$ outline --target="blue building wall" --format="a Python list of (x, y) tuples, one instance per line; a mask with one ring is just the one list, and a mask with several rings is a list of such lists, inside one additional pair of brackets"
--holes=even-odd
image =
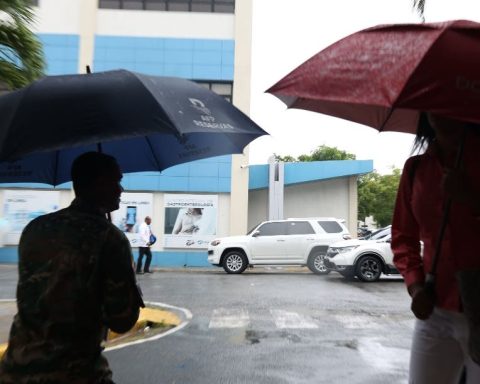
[(233, 81), (234, 53), (234, 40), (168, 38), (138, 37), (116, 36), (95, 36), (94, 67), (95, 71), (101, 71), (121, 68), (153, 75), (179, 77), (197, 80), (222, 81)]
[[(233, 81), (234, 53), (234, 40), (202, 39), (163, 38), (116, 36), (95, 36), (95, 45), (93, 71), (101, 71), (122, 68), (153, 75), (182, 77), (195, 80), (216, 81)], [(229, 193), (231, 186), (231, 155), (226, 155), (178, 165), (165, 170), (161, 174), (154, 172), (144, 172), (125, 175), (122, 183), (126, 191), (152, 191), (198, 193)], [(78, 73), (79, 51), (79, 36), (66, 34), (38, 34), (39, 38), (43, 45), (47, 66), (47, 75), (71, 74)], [(152, 264), (156, 266), (208, 266), (206, 251), (166, 251), (153, 253)], [(2, 247), (0, 251), (0, 263), (17, 263), (17, 247)], [(25, 184), (0, 184), (4, 188), (13, 187), (51, 189), (49, 185), (34, 183)], [(71, 183), (64, 183), (55, 189), (71, 189)]]
[[(373, 171), (373, 160), (344, 160), (340, 161), (321, 161), (284, 163), (284, 180), (285, 186), (315, 181), (327, 180), (334, 178), (365, 174)], [(268, 188), (268, 180), (269, 164), (265, 165), (253, 165), (249, 167), (249, 189), (261, 189)]]
[[(211, 266), (207, 260), (207, 250), (203, 251), (180, 251), (176, 252), (172, 251), (158, 252), (152, 252), (152, 266), (155, 267), (202, 267)], [(0, 263), (7, 264), (14, 264), (18, 263), (18, 247), (14, 246), (9, 246), (0, 248)], [(136, 249), (133, 250), (135, 261), (137, 258), (138, 254)]]
[(39, 34), (38, 36), (43, 46), (45, 56), (47, 65), (46, 72), (49, 75), (73, 74), (78, 73), (79, 47), (79, 35), (59, 34)]

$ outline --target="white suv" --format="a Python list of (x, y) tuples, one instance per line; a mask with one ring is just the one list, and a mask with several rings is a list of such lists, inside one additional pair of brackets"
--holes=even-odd
[(326, 274), (330, 272), (324, 266), (323, 259), (329, 245), (344, 239), (351, 239), (350, 235), (342, 220), (334, 218), (294, 218), (285, 220), (265, 221), (253, 228), (246, 236), (233, 236), (216, 239), (209, 244), (208, 251), (208, 262), (216, 266), (223, 267), (226, 272), (232, 274), (242, 273), (250, 265), (307, 265), (312, 272), (319, 274)]
[(391, 234), (389, 234), (381, 239), (373, 240), (366, 240), (354, 239), (340, 242), (333, 244), (329, 247), (325, 257), (324, 264), (328, 270), (338, 272), (346, 278), (353, 278), (355, 275), (360, 281), (369, 282), (377, 281), (382, 273), (387, 274), (399, 274), (393, 263), (393, 254), (390, 247), (391, 239)]

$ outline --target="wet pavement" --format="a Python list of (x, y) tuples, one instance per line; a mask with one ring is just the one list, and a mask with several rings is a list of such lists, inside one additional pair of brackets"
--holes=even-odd
[[(126, 334), (121, 335), (109, 332), (109, 340), (106, 345), (107, 348), (116, 348), (140, 339), (146, 339), (157, 335), (162, 332), (171, 330), (185, 322), (188, 318), (188, 312), (186, 313), (181, 309), (159, 303), (150, 303), (146, 302), (146, 308), (142, 308), (138, 321), (131, 331)], [(5, 283), (1, 286), (0, 311), (0, 357), (5, 351), (8, 341), (9, 333), (12, 321), (17, 311), (16, 300), (11, 295), (12, 289), (12, 285), (16, 284), (16, 280), (17, 274), (16, 265), (0, 265), (0, 284)], [(9, 294), (11, 298), (6, 298)]]

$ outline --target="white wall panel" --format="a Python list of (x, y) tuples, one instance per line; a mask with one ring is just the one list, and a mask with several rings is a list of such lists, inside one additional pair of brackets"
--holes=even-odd
[(109, 10), (99, 9), (97, 16), (97, 35), (112, 35), (146, 37), (163, 37), (209, 39), (234, 39), (234, 15), (230, 14), (219, 14), (184, 12), (137, 11), (123, 10)]
[(292, 217), (334, 217), (344, 219), (348, 222), (349, 218), (349, 177), (302, 184), (291, 186), (285, 188), (285, 199), (284, 212), (285, 218)]
[(39, 8), (35, 8), (36, 12), (35, 13), (36, 21), (33, 26), (33, 30), (38, 33), (72, 34), (79, 34), (79, 13), (82, 0), (41, 0)]

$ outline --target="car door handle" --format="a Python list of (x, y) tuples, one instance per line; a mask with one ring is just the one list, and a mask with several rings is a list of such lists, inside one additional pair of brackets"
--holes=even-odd
[(286, 240), (282, 239), (277, 239), (277, 242), (283, 242)]
[(313, 238), (307, 238), (306, 240), (312, 241), (316, 239)]

